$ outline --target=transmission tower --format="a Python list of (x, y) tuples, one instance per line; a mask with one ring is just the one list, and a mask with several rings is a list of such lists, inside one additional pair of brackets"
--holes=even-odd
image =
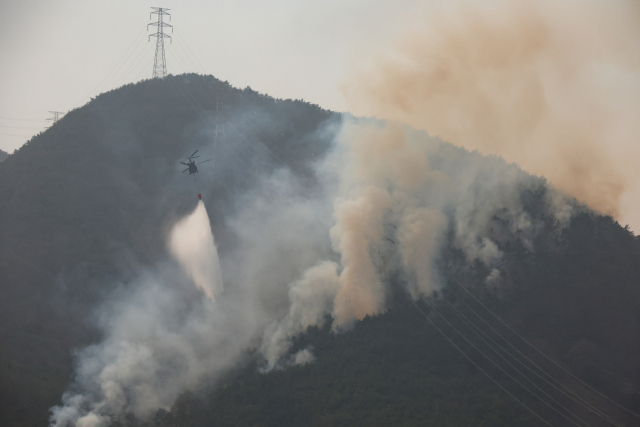
[(61, 116), (65, 114), (63, 112), (55, 111), (49, 111), (49, 113), (53, 114), (53, 117), (51, 118), (46, 119), (49, 120), (53, 121), (53, 125), (54, 124), (61, 118)]
[(173, 32), (173, 28), (170, 24), (163, 22), (163, 18), (166, 14), (171, 20), (171, 16), (167, 11), (170, 9), (157, 7), (151, 7), (154, 11), (150, 13), (150, 19), (152, 14), (157, 14), (157, 22), (148, 23), (147, 27), (152, 26), (156, 26), (159, 30), (155, 33), (149, 35), (148, 40), (153, 36), (157, 38), (152, 78), (163, 78), (167, 75), (164, 44), (164, 38), (169, 38), (171, 41), (171, 36), (164, 33), (164, 27), (170, 27)]

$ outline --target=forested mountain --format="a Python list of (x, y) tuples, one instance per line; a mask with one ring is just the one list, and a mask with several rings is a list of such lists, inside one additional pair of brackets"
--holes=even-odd
[[(371, 255), (386, 287), (384, 307), (340, 330), (331, 327), (331, 314), (292, 337), (291, 354), (311, 350), (307, 363), (266, 365), (260, 345), (263, 329), (231, 330), (249, 338), (238, 343), (234, 366), (224, 365), (179, 396), (172, 405), (156, 405), (150, 417), (127, 411), (112, 416), (110, 425), (211, 426), (264, 425), (532, 425), (635, 425), (640, 405), (640, 240), (610, 217), (600, 216), (571, 201), (571, 213), (557, 213), (548, 184), (496, 159), (430, 139), (429, 164), (436, 182), (427, 197), (433, 197), (446, 176), (446, 194), (461, 193), (443, 205), (442, 234), (433, 268), (437, 273), (438, 290), (423, 298), (411, 290), (411, 279), (393, 254), (403, 235), (400, 223), (385, 222), (381, 225), (388, 250), (373, 245)], [(201, 192), (224, 267), (239, 264), (235, 252), (263, 245), (274, 260), (300, 257), (298, 246), (286, 252), (290, 239), (315, 240), (310, 229), (297, 230), (294, 219), (303, 211), (314, 228), (330, 228), (331, 210), (326, 214), (320, 201), (328, 167), (318, 167), (318, 160), (334, 154), (338, 164), (349, 155), (335, 154), (337, 127), (349, 118), (301, 101), (274, 99), (249, 89), (239, 90), (210, 76), (182, 75), (132, 84), (104, 94), (70, 113), (0, 163), (0, 410), (3, 426), (43, 426), (65, 390), (78, 391), (79, 350), (109, 339), (103, 305), (134, 291), (141, 273), (169, 263), (165, 241), (174, 223), (195, 208)], [(251, 275), (250, 268), (274, 261), (256, 257), (227, 282), (225, 292), (238, 288), (241, 301), (256, 299), (269, 313), (255, 322), (263, 326), (285, 315), (292, 288), (273, 289), (270, 284), (286, 280), (270, 270), (255, 272), (264, 282), (253, 295), (237, 284)], [(188, 177), (179, 161), (196, 152), (214, 165), (202, 164), (198, 175)], [(468, 203), (468, 188), (482, 200), (465, 211), (465, 224), (454, 205)], [(288, 279), (297, 278), (317, 260), (305, 260), (298, 270), (282, 265)], [(486, 222), (478, 234), (462, 235), (461, 225), (477, 224), (482, 216)], [(310, 252), (330, 252), (331, 244), (326, 236)], [(517, 184), (512, 188), (494, 178), (504, 172)], [(238, 305), (236, 319), (252, 316), (246, 305)], [(498, 195), (511, 191), (516, 196), (491, 204)]]
[[(72, 111), (50, 128), (21, 147), (0, 166), (0, 358), (0, 409), (6, 425), (43, 425), (47, 423), (48, 409), (58, 402), (72, 375), (72, 351), (99, 339), (89, 314), (97, 301), (141, 265), (150, 265), (166, 253), (164, 241), (168, 225), (196, 204), (196, 192), (202, 192), (213, 213), (232, 208), (232, 198), (240, 191), (255, 184), (256, 172), (276, 168), (284, 156), (276, 157), (267, 149), (277, 135), (278, 150), (287, 150), (286, 160), (300, 174), (309, 173), (301, 167), (304, 161), (326, 149), (326, 142), (304, 140), (332, 114), (302, 101), (276, 100), (247, 89), (239, 90), (214, 78), (187, 75), (146, 81), (103, 94), (83, 107)], [(200, 175), (202, 188), (195, 189), (193, 178), (181, 173), (179, 161), (203, 146), (203, 141), (208, 138), (218, 101), (225, 106), (218, 119), (226, 124), (226, 140), (241, 152), (243, 162), (252, 167), (241, 171), (243, 164), (237, 161), (228, 167), (219, 159), (235, 155), (221, 151), (217, 153), (219, 167), (215, 183), (203, 171)], [(267, 155), (246, 148), (255, 142), (251, 127), (267, 119), (270, 126), (260, 126), (261, 147)], [(225, 236), (222, 220), (213, 224), (219, 242), (224, 242)]]
[[(371, 426), (402, 425), (442, 425), (531, 426), (544, 425), (637, 425), (637, 415), (640, 405), (638, 386), (638, 259), (640, 247), (638, 240), (609, 218), (582, 214), (557, 239), (554, 249), (540, 241), (533, 252), (516, 244), (506, 249), (508, 284), (501, 289), (492, 289), (477, 279), (486, 275), (480, 262), (453, 275), (441, 294), (415, 306), (398, 285), (388, 313), (362, 320), (349, 334), (335, 335), (327, 329), (313, 328), (296, 340), (297, 348), (313, 346), (318, 362), (264, 375), (256, 373), (256, 365), (250, 362), (221, 388), (198, 396), (188, 392), (181, 396), (168, 412), (160, 409), (155, 418), (162, 426), (303, 425), (356, 425)], [(460, 253), (450, 252), (444, 260), (451, 266), (464, 261)], [(612, 418), (604, 419), (596, 411), (603, 411)], [(531, 412), (514, 402), (518, 398)], [(527, 393), (516, 381), (530, 389)], [(542, 396), (549, 406), (534, 396)], [(453, 347), (458, 346), (469, 358)]]
[(4, 161), (9, 155), (9, 153), (5, 152), (2, 150), (0, 150), (0, 162)]

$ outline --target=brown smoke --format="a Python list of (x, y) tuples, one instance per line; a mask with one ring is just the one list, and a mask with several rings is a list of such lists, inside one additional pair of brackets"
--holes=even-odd
[(337, 325), (343, 325), (355, 319), (362, 319), (366, 316), (380, 312), (384, 304), (384, 285), (376, 274), (372, 259), (369, 252), (370, 244), (381, 239), (380, 231), (378, 225), (382, 223), (384, 211), (392, 206), (392, 201), (388, 193), (380, 189), (372, 187), (366, 189), (362, 195), (354, 200), (347, 200), (336, 203), (336, 225), (331, 232), (342, 256), (342, 262), (344, 269), (341, 275), (341, 284), (335, 298), (334, 314)]
[(431, 262), (437, 251), (438, 238), (446, 222), (444, 215), (438, 211), (425, 208), (422, 192), (425, 188), (446, 187), (447, 177), (430, 169), (424, 146), (410, 141), (403, 128), (395, 123), (389, 123), (384, 126), (346, 121), (338, 140), (344, 151), (340, 157), (341, 163), (336, 168), (341, 175), (341, 193), (334, 203), (334, 214), (335, 224), (331, 231), (334, 248), (341, 256), (342, 271), (340, 275), (340, 283), (334, 302), (335, 327), (341, 327), (354, 320), (383, 311), (385, 306), (386, 288), (375, 265), (377, 256), (372, 254), (372, 248), (378, 247), (384, 238), (383, 223), (386, 221), (399, 223), (398, 242), (405, 266), (414, 276), (411, 291), (414, 297), (421, 293), (429, 294), (436, 288)]
[(432, 14), (421, 30), (408, 32), (398, 39), (392, 51), (378, 55), (371, 67), (357, 72), (341, 87), (354, 113), (403, 121), (455, 144), (486, 153), (498, 154), (533, 173), (545, 176), (554, 185), (599, 211), (619, 217), (621, 210), (621, 198), (638, 176), (629, 162), (629, 156), (640, 152), (636, 147), (639, 133), (640, 91), (640, 6), (624, 1), (597, 5), (589, 2), (527, 2), (512, 2), (475, 9), (465, 8), (449, 14)]

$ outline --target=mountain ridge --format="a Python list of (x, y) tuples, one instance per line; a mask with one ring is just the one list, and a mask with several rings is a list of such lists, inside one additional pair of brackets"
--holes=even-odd
[[(294, 176), (300, 193), (311, 198), (320, 179), (314, 162), (329, 151), (334, 135), (326, 130), (343, 117), (302, 101), (276, 100), (247, 88), (239, 90), (210, 76), (184, 75), (133, 84), (101, 95), (65, 117), (0, 163), (0, 282), (3, 291), (1, 344), (3, 368), (0, 404), (8, 425), (42, 425), (75, 374), (73, 352), (105, 338), (96, 321), (95, 307), (110, 296), (114, 289), (131, 287), (138, 270), (152, 267), (166, 256), (166, 237), (171, 225), (195, 207), (197, 193), (202, 193), (221, 252), (232, 252), (242, 244), (230, 218), (241, 211), (248, 193), (261, 191), (266, 177), (281, 169)], [(640, 400), (634, 392), (597, 369), (600, 365), (640, 389), (640, 368), (634, 358), (639, 353), (638, 285), (639, 239), (612, 219), (577, 208), (567, 226), (558, 224), (545, 202), (549, 191), (543, 178), (535, 178), (518, 192), (518, 201), (534, 224), (535, 232), (515, 230), (509, 209), (491, 211), (488, 234), (501, 250), (499, 285), (488, 281), (494, 267), (457, 249), (453, 224), (445, 233), (445, 249), (436, 262), (444, 283), (430, 303), (465, 326), (448, 302), (478, 304), (452, 281), (456, 278), (517, 330), (561, 360), (562, 364), (638, 411)], [(413, 341), (393, 342), (404, 333), (390, 324), (417, 326), (421, 321), (406, 290), (408, 277), (391, 272), (392, 298), (384, 312), (355, 323), (353, 331), (335, 335), (324, 327), (311, 327), (294, 341), (292, 352), (315, 346), (316, 363), (258, 375), (260, 355), (250, 352), (247, 370), (231, 375), (228, 387), (215, 389), (197, 410), (184, 411), (184, 405), (196, 405), (199, 400), (184, 394), (170, 411), (159, 412), (158, 424), (215, 425), (218, 418), (223, 425), (282, 424), (296, 397), (277, 384), (283, 377), (308, 387), (310, 379), (324, 374), (328, 381), (312, 395), (303, 390), (305, 403), (333, 393), (331, 377), (337, 381), (347, 368), (373, 373), (376, 366), (388, 369), (398, 358), (375, 342), (375, 327), (395, 330), (384, 338), (390, 345), (406, 346)], [(311, 409), (299, 404), (297, 426), (321, 415), (320, 422), (354, 425), (355, 419), (342, 413), (376, 414), (386, 404), (390, 410), (378, 419), (413, 424), (439, 420), (430, 411), (417, 418), (399, 414), (385, 395), (385, 381), (390, 381), (396, 394), (402, 385), (383, 375), (378, 383), (366, 385), (366, 375), (344, 383), (342, 396)], [(445, 384), (460, 368), (484, 395), (479, 400), (496, 404), (493, 420), (506, 410), (504, 423), (533, 424), (525, 409), (506, 411), (513, 403), (464, 361), (446, 341), (437, 341), (442, 353), (432, 355), (443, 363), (433, 368)], [(492, 191), (487, 171), (505, 164), (438, 141), (430, 153), (431, 168), (439, 172), (472, 166), (480, 171), (472, 184), (481, 191)], [(475, 399), (460, 376), (457, 391), (449, 388), (453, 402), (442, 415), (447, 422), (483, 422), (482, 405), (467, 404)], [(201, 167), (197, 180), (182, 174), (178, 161), (196, 150), (216, 160), (212, 170)], [(369, 402), (352, 400), (369, 386), (381, 388)], [(113, 424), (135, 425), (146, 420), (114, 417)], [(422, 370), (427, 380), (421, 386), (433, 393), (433, 372)], [(400, 377), (411, 376), (411, 362), (394, 371)], [(357, 353), (371, 352), (374, 362), (352, 357)], [(416, 362), (423, 354), (414, 349), (405, 355)], [(489, 323), (505, 333), (504, 326), (494, 319)], [(522, 309), (505, 309), (509, 300)], [(219, 414), (227, 404), (233, 414)], [(548, 411), (542, 404), (533, 402), (537, 410)], [(257, 395), (251, 403), (241, 394)], [(574, 381), (562, 373), (563, 383)], [(421, 306), (434, 317), (432, 307)], [(554, 339), (545, 328), (561, 336)], [(530, 348), (526, 355), (539, 358)], [(419, 332), (405, 332), (417, 339)]]

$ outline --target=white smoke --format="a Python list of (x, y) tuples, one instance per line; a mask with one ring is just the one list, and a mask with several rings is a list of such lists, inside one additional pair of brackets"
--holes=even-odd
[(336, 143), (327, 155), (314, 165), (318, 181), (312, 185), (286, 170), (278, 170), (258, 182), (257, 187), (236, 198), (235, 215), (224, 219), (224, 225), (233, 238), (219, 261), (205, 208), (200, 203), (193, 214), (176, 224), (169, 236), (168, 247), (179, 266), (169, 261), (120, 288), (100, 310), (100, 327), (104, 333), (104, 340), (79, 352), (74, 391), (63, 395), (63, 405), (52, 409), (51, 426), (103, 426), (111, 417), (131, 413), (143, 419), (159, 408), (168, 408), (181, 392), (214, 381), (217, 375), (234, 365), (244, 350), (256, 348), (264, 357), (263, 372), (296, 364), (312, 363), (315, 359), (310, 347), (292, 353), (294, 337), (312, 326), (322, 326), (329, 319), (334, 332), (342, 331), (361, 318), (386, 311), (390, 273), (401, 272), (408, 294), (415, 300), (440, 288), (442, 281), (436, 266), (444, 243), (458, 247), (470, 262), (478, 259), (491, 268), (487, 283), (499, 283), (500, 242), (516, 235), (527, 245), (542, 226), (523, 207), (522, 194), (542, 191), (543, 210), (565, 225), (573, 209), (568, 199), (545, 183), (496, 157), (486, 157), (458, 148), (403, 125), (370, 120), (346, 118), (339, 128), (329, 130)]
[[(181, 268), (169, 262), (159, 266), (153, 271), (143, 272), (133, 282), (121, 286), (103, 306), (99, 314), (99, 326), (105, 334), (103, 342), (87, 347), (78, 353), (75, 383), (76, 392), (68, 392), (63, 395), (63, 405), (52, 408), (51, 426), (99, 427), (109, 424), (111, 415), (132, 413), (139, 417), (146, 417), (159, 408), (170, 406), (181, 391), (199, 384), (212, 373), (232, 364), (245, 342), (228, 341), (228, 334), (234, 332), (234, 325), (225, 324), (225, 310), (214, 303), (214, 296), (222, 290), (218, 256), (204, 205), (200, 202), (194, 212), (175, 225), (170, 235), (170, 250)], [(199, 289), (206, 295), (206, 299), (195, 289)]]
[[(287, 354), (292, 344), (291, 340), (294, 336), (303, 332), (310, 326), (323, 324), (325, 316), (333, 311), (333, 303), (339, 286), (339, 282), (336, 270), (338, 266), (332, 262), (324, 262), (304, 272), (303, 278), (292, 283), (289, 290), (289, 311), (284, 319), (272, 323), (265, 330), (263, 343), (260, 349), (266, 360), (269, 368), (273, 368), (280, 363), (283, 355)], [(296, 364), (300, 363), (300, 359), (310, 361), (310, 351), (306, 350), (307, 356), (296, 355)]]
[(296, 365), (303, 365), (307, 364), (312, 363), (315, 361), (315, 357), (310, 350), (311, 349), (303, 349), (296, 353), (293, 358), (293, 363)]

